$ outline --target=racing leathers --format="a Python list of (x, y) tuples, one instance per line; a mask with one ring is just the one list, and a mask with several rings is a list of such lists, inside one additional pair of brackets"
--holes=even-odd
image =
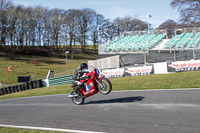
[(84, 83), (80, 82), (80, 80), (84, 80), (89, 77), (85, 76), (83, 76), (84, 72), (82, 72), (82, 70), (80, 66), (75, 70), (75, 71), (72, 77), (72, 86), (76, 92), (77, 91), (84, 85), (82, 84)]

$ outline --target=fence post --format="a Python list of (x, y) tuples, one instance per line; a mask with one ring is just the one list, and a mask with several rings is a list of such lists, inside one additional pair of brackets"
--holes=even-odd
[(4, 89), (5, 94), (9, 94), (8, 89), (6, 86)]
[(20, 92), (21, 91), (19, 83), (16, 87), (17, 87), (18, 92)]
[(4, 95), (5, 94), (4, 89), (5, 88), (1, 88), (1, 95)]
[(8, 88), (9, 93), (13, 93), (12, 89), (13, 88), (9, 87)]
[(29, 91), (31, 89), (33, 89), (32, 81), (28, 81), (28, 87)]
[(31, 81), (32, 83), (32, 89), (38, 88), (36, 86), (36, 80)]
[(15, 85), (14, 87), (16, 90), (16, 92), (19, 92), (18, 85)]
[(3, 95), (2, 90), (2, 88), (0, 88), (0, 96)]

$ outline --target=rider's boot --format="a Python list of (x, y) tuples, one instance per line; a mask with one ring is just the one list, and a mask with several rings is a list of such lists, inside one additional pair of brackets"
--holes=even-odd
[(76, 86), (75, 88), (74, 86), (74, 90), (77, 94), (78, 90), (82, 87), (80, 86)]
[(68, 98), (71, 98), (75, 96), (79, 96), (78, 91), (80, 88), (80, 86), (75, 86), (77, 87), (73, 87), (74, 89), (75, 94), (72, 95), (68, 95)]

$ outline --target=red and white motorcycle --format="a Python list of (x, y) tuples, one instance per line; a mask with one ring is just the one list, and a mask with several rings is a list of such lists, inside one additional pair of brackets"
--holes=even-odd
[[(70, 93), (72, 94), (67, 96), (76, 104), (79, 105), (84, 103), (85, 99), (86, 98), (93, 95), (98, 93), (99, 92), (104, 95), (106, 95), (110, 93), (112, 89), (112, 85), (110, 81), (106, 78), (103, 76), (99, 77), (100, 72), (99, 71), (96, 67), (94, 70), (85, 74), (84, 76), (89, 76), (89, 78), (85, 80), (84, 80), (79, 81), (81, 82), (85, 85), (76, 92), (74, 90)], [(72, 86), (71, 84), (71, 88), (73, 88)]]

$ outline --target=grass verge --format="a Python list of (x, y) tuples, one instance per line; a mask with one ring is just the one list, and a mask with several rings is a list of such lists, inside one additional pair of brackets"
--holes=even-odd
[[(31, 61), (32, 56), (20, 55), (16, 55), (8, 54), (0, 52), (0, 82), (3, 84), (14, 84), (18, 82), (17, 79), (18, 76), (31, 76), (31, 80), (42, 78), (46, 77), (48, 70), (53, 70), (55, 75), (56, 74), (62, 72), (66, 72), (67, 69), (66, 64), (66, 59), (64, 58), (56, 58), (50, 57), (34, 56), (34, 57), (36, 61), (36, 65), (32, 64), (31, 65), (30, 59)], [(68, 58), (68, 68), (69, 72), (71, 69), (72, 71), (78, 67), (82, 62), (88, 62), (89, 59), (90, 61), (92, 56), (94, 60), (98, 56), (94, 54), (90, 55), (76, 54), (76, 55), (80, 59), (72, 60)], [(11, 67), (12, 69), (11, 73), (10, 71), (9, 74), (9, 80), (8, 78), (8, 74), (6, 69), (7, 67)]]
[(65, 84), (67, 85), (63, 85), (48, 87), (46, 87), (34, 89), (20, 92), (6, 95), (0, 96), (0, 100), (4, 99), (19, 98), (25, 97), (38, 96), (50, 95), (61, 94), (68, 94), (73, 90), (71, 89), (69, 84)]
[[(136, 90), (155, 89), (168, 89), (187, 88), (200, 88), (200, 71), (194, 71), (190, 72), (186, 72), (167, 74), (152, 75), (140, 76), (132, 77), (114, 78), (110, 79), (111, 82), (113, 87), (113, 91), (128, 90)], [(69, 94), (72, 90), (69, 85), (58, 85), (60, 86), (55, 86), (30, 90), (11, 94), (0, 96), (0, 100), (5, 99), (18, 98), (22, 97), (39, 96), (47, 95), (64, 94)]]
[(191, 71), (189, 72), (183, 72), (167, 74), (150, 75), (142, 76), (130, 77), (118, 78), (120, 79), (116, 78), (111, 79), (112, 85), (113, 83), (114, 90), (124, 90), (122, 89), (131, 90), (136, 90), (155, 89), (168, 89), (187, 88), (200, 88), (200, 71)]

